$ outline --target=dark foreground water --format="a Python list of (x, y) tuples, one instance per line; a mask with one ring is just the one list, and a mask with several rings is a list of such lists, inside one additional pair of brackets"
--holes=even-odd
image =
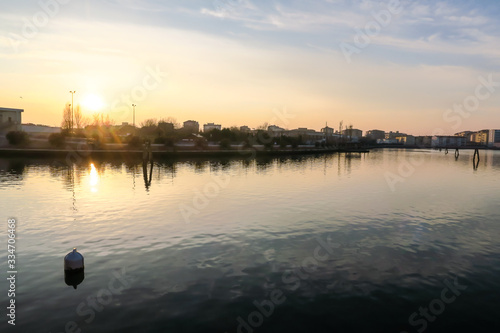
[[(459, 158), (436, 151), (383, 150), (360, 156), (329, 155), (287, 159), (207, 161), (168, 161), (155, 163), (152, 172), (138, 163), (83, 162), (72, 167), (59, 163), (0, 159), (1, 267), (0, 299), (3, 310), (0, 332), (335, 332), (497, 332), (500, 327), (500, 152), (481, 152), (481, 162), (473, 168), (471, 152), (462, 151)], [(16, 327), (7, 324), (7, 218), (17, 219), (16, 265)], [(65, 284), (62, 258), (76, 246), (85, 258), (85, 279), (76, 289)]]

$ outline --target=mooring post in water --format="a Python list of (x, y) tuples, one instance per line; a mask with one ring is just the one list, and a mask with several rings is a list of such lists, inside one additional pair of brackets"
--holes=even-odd
[(458, 147), (455, 151), (455, 157), (458, 158), (459, 156), (459, 151)]
[(474, 160), (475, 162), (477, 157), (477, 161), (478, 163), (480, 159), (479, 154), (479, 149), (477, 148), (475, 148), (473, 160)]
[(448, 154), (448, 148), (445, 148), (445, 154)]
[(148, 139), (148, 141), (146, 141), (143, 147), (143, 161), (145, 162), (152, 161), (152, 156), (151, 143)]

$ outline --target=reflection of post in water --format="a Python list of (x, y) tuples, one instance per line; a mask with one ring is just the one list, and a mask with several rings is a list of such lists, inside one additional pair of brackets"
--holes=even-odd
[(476, 170), (478, 169), (480, 159), (479, 154), (479, 150), (477, 147), (474, 152), (473, 161), (473, 169)]
[(144, 145), (143, 148), (143, 162), (152, 161), (152, 157), (151, 142), (150, 140), (147, 140)]
[[(143, 150), (143, 174), (146, 190), (147, 188), (148, 190), (151, 185), (152, 179), (153, 166), (153, 162), (151, 146), (151, 141), (147, 140), (144, 145)], [(148, 165), (150, 165), (149, 177), (148, 175)]]
[[(150, 185), (151, 187), (152, 179), (153, 167), (154, 163), (152, 162), (144, 161), (143, 164), (143, 175), (146, 189), (149, 189)], [(149, 172), (149, 176), (148, 173), (148, 164), (150, 167)]]
[(341, 174), (341, 166), (340, 157), (340, 153), (337, 153), (338, 159), (338, 171), (337, 169), (338, 173), (338, 176), (342, 175)]

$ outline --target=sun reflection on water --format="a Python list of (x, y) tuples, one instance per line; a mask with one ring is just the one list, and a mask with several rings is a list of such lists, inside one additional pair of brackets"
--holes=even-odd
[(99, 177), (99, 173), (93, 163), (91, 163), (90, 167), (90, 171), (89, 176), (90, 176), (89, 180), (92, 192), (97, 192), (98, 190), (97, 186), (99, 185), (99, 181), (100, 181)]

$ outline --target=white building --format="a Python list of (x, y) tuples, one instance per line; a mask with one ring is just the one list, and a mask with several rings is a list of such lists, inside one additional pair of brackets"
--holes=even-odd
[(489, 129), (488, 142), (488, 146), (491, 147), (495, 147), (500, 148), (500, 130), (496, 129), (491, 129), (490, 131)]
[(467, 141), (465, 137), (453, 136), (433, 136), (432, 139), (431, 146), (434, 147), (454, 147), (465, 146)]
[(251, 131), (251, 129), (247, 126), (245, 125), (240, 127), (240, 131), (246, 133), (250, 133)]
[(397, 139), (398, 143), (401, 143), (405, 145), (415, 145), (415, 143), (416, 141), (414, 136), (410, 135), (405, 135), (407, 136), (396, 137), (396, 141)]
[(267, 129), (269, 133), (272, 137), (278, 137), (285, 133), (285, 129), (275, 125), (269, 125)]
[(198, 133), (199, 131), (199, 123), (196, 121), (192, 120), (188, 120), (183, 123), (183, 128), (187, 130), (189, 130), (195, 133)]
[(205, 132), (205, 133), (216, 129), (219, 130), (221, 130), (221, 125), (212, 123), (208, 123), (203, 125), (203, 132)]
[(22, 115), (23, 109), (5, 108), (0, 108), (0, 132), (6, 132), (14, 130), (21, 130), (22, 119)]
[(53, 127), (41, 125), (29, 124), (23, 124), (22, 126), (21, 124), (22, 131), (23, 131), (29, 134), (43, 134), (60, 133), (62, 128), (58, 127)]

